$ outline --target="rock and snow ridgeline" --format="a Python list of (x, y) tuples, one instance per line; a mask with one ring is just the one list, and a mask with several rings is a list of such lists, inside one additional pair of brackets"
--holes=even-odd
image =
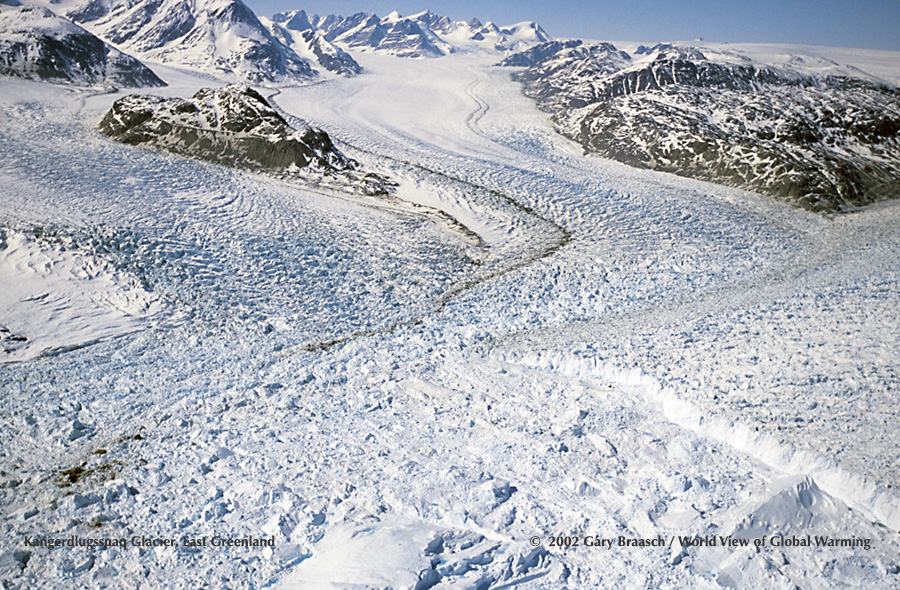
[(491, 22), (483, 24), (477, 19), (456, 22), (428, 11), (404, 17), (395, 12), (383, 18), (371, 13), (358, 13), (348, 17), (332, 15), (325, 16), (309, 15), (304, 10), (293, 10), (275, 14), (274, 21), (287, 29), (295, 31), (317, 31), (329, 42), (342, 43), (355, 50), (372, 51), (404, 57), (438, 57), (459, 51), (520, 51), (537, 43), (547, 42), (551, 39), (540, 26), (533, 22), (525, 22), (500, 28)]
[(152, 71), (137, 60), (119, 51), (84, 29), (44, 8), (33, 6), (10, 6), (0, 5), (0, 74), (39, 80), (45, 80), (88, 86), (99, 85), (132, 87), (159, 86), (166, 85)]
[(201, 0), (197, 2), (185, 2), (181, 0), (147, 0), (132, 2), (126, 0), (73, 2), (62, 0), (59, 5), (66, 16), (120, 47), (144, 59), (186, 67), (229, 79), (257, 84), (276, 84), (313, 78), (316, 74), (310, 63), (275, 38), (248, 7), (239, 0)]
[[(302, 9), (276, 14), (272, 19), (260, 18), (240, 0), (201, 0), (193, 3), (180, 0), (55, 0), (50, 3), (56, 13), (41, 7), (4, 7), (0, 32), (10, 39), (0, 50), (0, 60), (7, 62), (6, 73), (36, 75), (44, 79), (72, 78), (71, 69), (95, 69), (106, 62), (113, 71), (147, 69), (102, 41), (144, 60), (172, 65), (210, 74), (227, 81), (272, 86), (309, 81), (325, 71), (344, 76), (355, 76), (364, 70), (344, 48), (408, 57), (437, 57), (460, 51), (489, 52), (519, 51), (550, 39), (540, 26), (530, 21), (505, 27), (473, 20), (455, 22), (427, 11), (404, 18), (395, 12), (383, 18), (364, 12), (347, 17), (335, 15), (309, 17)], [(22, 66), (22, 53), (36, 54), (34, 49), (24, 50), (24, 37), (39, 37), (44, 48), (35, 65)], [(159, 84), (142, 71), (136, 80), (124, 82), (130, 86)], [(94, 71), (82, 83), (93, 85), (106, 81)], [(63, 39), (77, 34), (91, 40), (79, 39), (77, 44)], [(59, 65), (57, 54), (76, 65)], [(106, 54), (87, 57), (89, 52)]]
[(325, 69), (334, 73), (349, 77), (363, 73), (363, 68), (350, 54), (328, 41), (321, 32), (310, 29), (291, 29), (282, 23), (263, 18), (261, 20), (268, 28), (275, 38), (301, 55), (319, 63)]
[(244, 85), (231, 85), (218, 89), (201, 89), (189, 100), (142, 95), (130, 95), (117, 100), (97, 126), (105, 135), (124, 143), (134, 145), (147, 145), (172, 153), (238, 168), (260, 171), (286, 177), (314, 173), (343, 177), (362, 192), (377, 193), (385, 191), (385, 186), (377, 176), (358, 172), (358, 163), (339, 152), (326, 132), (316, 128), (295, 129), (256, 91)]
[(660, 45), (650, 48), (641, 46), (633, 56), (608, 43), (569, 47), (547, 44), (503, 61), (502, 65), (528, 66), (513, 76), (523, 83), (525, 93), (551, 114), (560, 133), (580, 143), (586, 150), (633, 166), (668, 172), (763, 193), (813, 211), (828, 212), (843, 211), (899, 195), (900, 187), (900, 89), (859, 70), (815, 57), (795, 55), (779, 65), (760, 63), (738, 53), (701, 47)]

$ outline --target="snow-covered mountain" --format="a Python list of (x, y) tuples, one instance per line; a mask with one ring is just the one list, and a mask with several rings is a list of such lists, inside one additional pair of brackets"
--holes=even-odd
[(457, 52), (519, 52), (551, 38), (536, 23), (526, 22), (502, 28), (490, 23), (454, 21), (427, 11), (405, 18), (395, 12), (383, 18), (365, 12), (346, 17), (331, 15), (322, 17), (297, 10), (276, 14), (272, 19), (260, 18), (240, 0), (49, 0), (54, 9), (114, 46), (148, 61), (156, 61), (214, 75), (222, 79), (260, 85), (275, 85), (307, 80), (316, 76), (315, 64), (326, 70), (346, 76), (362, 73), (362, 68), (344, 48), (383, 53), (404, 57), (435, 57)]
[(129, 87), (164, 86), (164, 82), (139, 61), (115, 49), (84, 29), (44, 8), (33, 6), (14, 6), (0, 5), (0, 74), (81, 85), (109, 85)]
[(97, 126), (109, 137), (130, 145), (147, 145), (179, 155), (205, 160), (228, 166), (271, 173), (284, 177), (291, 177), (311, 171), (327, 175), (341, 175), (353, 181), (362, 192), (381, 192), (384, 188), (374, 176), (357, 173), (358, 163), (337, 151), (326, 131), (310, 127), (295, 129), (256, 91), (247, 86), (234, 84), (218, 89), (200, 89), (190, 100), (143, 95), (130, 95), (117, 100)]
[(565, 49), (582, 46), (583, 40), (573, 39), (571, 40), (557, 41), (548, 41), (535, 46), (527, 50), (515, 53), (502, 60), (498, 65), (512, 67), (530, 67), (543, 60), (548, 58)]
[(731, 50), (662, 44), (649, 48), (641, 45), (633, 56), (606, 43), (569, 48), (562, 48), (514, 76), (524, 84), (525, 93), (551, 114), (560, 132), (582, 144), (587, 151), (633, 165), (757, 191), (814, 211), (843, 210), (900, 195), (900, 89), (860, 70), (813, 55), (781, 54), (775, 63), (764, 63)]
[(356, 50), (373, 51), (405, 57), (437, 57), (460, 51), (521, 51), (535, 44), (549, 41), (550, 37), (535, 22), (525, 22), (501, 28), (490, 22), (483, 24), (476, 18), (469, 21), (455, 21), (428, 11), (404, 17), (395, 11), (382, 19), (373, 13), (359, 13), (346, 17), (334, 15), (323, 16), (309, 15), (300, 9), (276, 14), (272, 19), (288, 30), (297, 31), (315, 30), (321, 33), (327, 41), (345, 45)]
[(325, 69), (344, 76), (354, 76), (362, 73), (363, 69), (350, 54), (330, 42), (325, 38), (324, 34), (309, 27), (294, 29), (285, 26), (285, 21), (277, 22), (261, 16), (260, 20), (277, 39), (294, 50), (297, 54), (317, 62)]
[(69, 18), (91, 29), (94, 33), (119, 47), (147, 59), (190, 68), (225, 78), (259, 84), (267, 84), (309, 79), (316, 74), (308, 62), (273, 36), (250, 9), (239, 0), (56, 0), (60, 7)]

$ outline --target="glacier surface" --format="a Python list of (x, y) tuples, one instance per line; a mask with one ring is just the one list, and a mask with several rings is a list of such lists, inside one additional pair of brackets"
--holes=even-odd
[[(583, 156), (578, 145), (562, 138), (491, 56), (465, 54), (421, 61), (370, 53), (355, 56), (367, 74), (268, 92), (266, 98), (286, 115), (327, 131), (343, 153), (398, 183), (394, 195), (357, 195), (312, 182), (301, 184), (109, 141), (95, 127), (119, 95), (0, 79), (0, 253), (2, 345), (20, 356), (23, 341), (56, 353), (23, 356), (0, 366), (0, 578), (11, 588), (85, 587), (274, 588), (896, 587), (900, 582), (900, 503), (896, 495), (900, 328), (900, 203), (891, 201), (838, 217), (822, 217), (751, 193)], [(210, 84), (209, 77), (159, 65), (167, 96), (189, 96)], [(565, 547), (556, 538), (666, 540), (665, 546)], [(126, 539), (125, 547), (47, 548), (30, 544), (36, 539)], [(869, 540), (869, 545), (810, 547), (771, 541), (806, 536)], [(66, 321), (47, 322), (37, 292), (65, 301)], [(215, 538), (274, 539), (273, 546), (213, 546)], [(691, 543), (710, 538), (750, 539), (750, 546)], [(175, 546), (135, 546), (134, 538), (176, 539)], [(28, 271), (47, 275), (33, 290), (21, 277)]]

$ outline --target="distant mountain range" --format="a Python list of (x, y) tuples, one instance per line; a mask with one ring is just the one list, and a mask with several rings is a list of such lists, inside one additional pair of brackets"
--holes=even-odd
[(559, 131), (578, 142), (588, 151), (637, 167), (663, 171), (760, 192), (813, 211), (830, 212), (847, 210), (879, 200), (900, 197), (900, 89), (858, 69), (810, 55), (782, 54), (777, 63), (762, 63), (732, 50), (665, 44), (640, 48), (632, 55), (608, 43), (567, 46), (558, 42), (543, 44), (500, 63), (527, 67), (513, 75), (524, 84), (524, 92), (550, 113)]
[[(1, 23), (10, 42), (0, 46), (0, 64), (7, 63), (6, 73), (28, 69), (22, 65), (22, 36), (44, 34), (44, 56), (53, 54), (51, 47), (69, 47), (69, 51), (31, 68), (28, 75), (57, 80), (76, 78), (87, 84), (99, 84), (106, 79), (97, 72), (74, 74), (78, 67), (61, 63), (66, 60), (91, 64), (92, 69), (109, 62), (111, 72), (124, 67), (139, 72), (139, 62), (125, 64), (129, 53), (139, 60), (167, 64), (213, 75), (225, 81), (271, 86), (307, 81), (327, 72), (345, 76), (359, 75), (364, 70), (347, 50), (383, 53), (403, 57), (438, 57), (457, 52), (511, 53), (551, 40), (538, 24), (528, 22), (501, 28), (491, 23), (454, 21), (427, 11), (404, 18), (395, 12), (383, 18), (364, 12), (347, 17), (309, 15), (301, 10), (279, 13), (271, 19), (258, 17), (240, 0), (49, 0), (52, 11), (32, 6), (5, 6)], [(106, 46), (104, 57), (78, 58), (101, 49), (70, 48), (75, 30), (98, 39), (93, 45)], [(48, 27), (34, 18), (25, 19), (12, 14), (24, 10), (55, 22), (52, 33), (46, 34)], [(139, 77), (125, 85), (150, 84)], [(30, 60), (41, 59), (32, 52)]]
[(437, 57), (460, 51), (492, 51), (497, 52), (520, 51), (535, 44), (550, 41), (549, 37), (537, 23), (527, 22), (500, 28), (492, 23), (483, 24), (476, 19), (469, 21), (454, 21), (427, 11), (406, 17), (394, 12), (383, 18), (371, 13), (358, 13), (348, 17), (307, 15), (302, 9), (275, 14), (273, 21), (285, 29), (296, 31), (317, 31), (329, 42), (345, 44), (349, 47), (358, 50), (368, 50), (405, 57)]

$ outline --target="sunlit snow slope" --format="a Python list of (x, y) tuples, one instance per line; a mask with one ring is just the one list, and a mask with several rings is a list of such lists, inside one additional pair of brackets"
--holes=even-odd
[[(30, 82), (0, 81), (0, 228), (37, 244), (46, 225), (115, 272), (128, 273), (167, 305), (166, 321), (70, 352), (2, 365), (0, 405), (0, 576), (13, 588), (166, 586), (174, 588), (647, 588), (900, 587), (900, 503), (896, 497), (900, 327), (900, 206), (890, 203), (837, 218), (820, 217), (749, 193), (583, 157), (578, 146), (560, 137), (491, 57), (453, 56), (427, 62), (366, 53), (357, 57), (368, 74), (275, 92), (268, 98), (287, 114), (326, 130), (348, 156), (399, 183), (395, 195), (368, 197), (224, 168), (107, 140), (93, 127), (119, 95), (87, 95)], [(25, 546), (26, 537), (130, 538), (135, 535), (178, 539), (178, 547), (54, 549)], [(666, 539), (666, 547), (554, 547), (550, 537)], [(274, 547), (190, 547), (182, 541), (216, 536), (274, 538)], [(869, 540), (844, 547), (771, 546), (778, 535)], [(188, 96), (209, 82), (161, 68), (171, 96)], [(749, 546), (681, 546), (678, 537), (748, 539)]]
[(57, 351), (140, 329), (164, 306), (159, 298), (147, 292), (131, 277), (117, 273), (95, 259), (78, 256), (61, 244), (43, 243), (18, 232), (5, 233), (0, 238), (0, 275), (4, 288), (0, 293), (0, 307), (3, 311), (0, 330), (3, 350), (0, 354), (0, 362), (24, 360), (46, 351)]

